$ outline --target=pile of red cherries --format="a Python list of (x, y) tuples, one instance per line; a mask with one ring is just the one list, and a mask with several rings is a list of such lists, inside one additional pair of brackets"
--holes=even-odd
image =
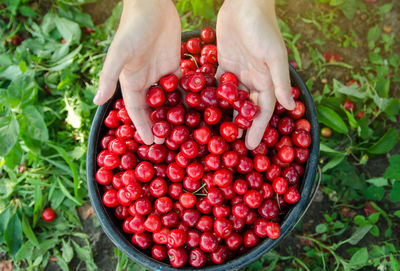
[[(131, 236), (132, 244), (159, 261), (168, 262), (175, 267), (190, 265), (197, 268), (222, 263), (241, 255), (267, 238), (275, 239), (280, 236), (280, 220), (292, 205), (301, 199), (298, 190), (311, 143), (310, 124), (304, 117), (305, 105), (298, 99), (300, 91), (292, 86), (292, 92), (296, 102), (295, 110), (287, 111), (278, 103), (261, 142), (258, 147), (251, 151), (247, 149), (244, 140), (245, 133), (259, 113), (259, 107), (250, 101), (248, 93), (238, 88), (238, 80), (231, 72), (221, 75), (218, 85), (214, 74), (218, 64), (214, 30), (206, 27), (201, 33), (201, 38), (193, 38), (182, 44), (182, 56), (181, 67), (184, 75), (180, 80), (173, 74), (161, 78), (158, 84), (148, 90), (146, 100), (151, 109), (152, 130), (154, 135), (164, 139), (164, 144), (144, 145), (126, 110), (122, 99), (116, 100), (104, 121), (108, 129), (100, 143), (102, 150), (97, 157), (98, 168), (95, 179), (104, 189), (102, 200), (105, 206), (112, 208), (116, 219), (121, 221), (122, 231)], [(234, 119), (233, 110), (239, 112)], [(243, 128), (243, 136), (238, 136)]]

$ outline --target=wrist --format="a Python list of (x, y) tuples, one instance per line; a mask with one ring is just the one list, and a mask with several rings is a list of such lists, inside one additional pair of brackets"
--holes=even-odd
[(256, 9), (268, 14), (269, 15), (276, 16), (275, 13), (275, 0), (225, 0), (223, 6), (233, 6), (241, 10), (244, 8), (251, 9)]

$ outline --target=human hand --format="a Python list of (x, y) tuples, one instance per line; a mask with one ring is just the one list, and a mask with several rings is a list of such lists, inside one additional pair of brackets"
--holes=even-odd
[(179, 16), (173, 3), (169, 0), (125, 0), (124, 6), (118, 29), (108, 51), (104, 65), (100, 75), (98, 91), (93, 101), (97, 105), (103, 104), (113, 96), (119, 78), (126, 109), (144, 143), (148, 144), (157, 143), (163, 143), (162, 139), (154, 138), (151, 128), (151, 122), (146, 101), (146, 92), (148, 88), (166, 74), (179, 72), (181, 37), (181, 28)]
[(274, 111), (276, 99), (284, 107), (289, 110), (294, 109), (295, 105), (291, 92), (287, 53), (277, 22), (273, 0), (226, 0), (218, 13), (217, 26), (216, 25), (219, 67), (217, 73), (217, 77), (226, 72), (231, 72), (235, 74), (243, 85), (250, 90), (250, 97), (252, 101), (260, 106), (260, 113), (253, 121), (252, 125), (247, 131), (245, 140), (247, 148), (252, 149), (256, 148), (260, 143), (267, 125)]

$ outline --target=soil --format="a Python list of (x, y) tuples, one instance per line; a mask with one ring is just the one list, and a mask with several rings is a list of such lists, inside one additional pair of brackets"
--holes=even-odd
[[(285, 9), (280, 9), (278, 13), (290, 27), (293, 33), (301, 33), (302, 36), (297, 44), (299, 48), (304, 69), (300, 73), (303, 78), (312, 78), (317, 71), (310, 63), (310, 57), (306, 45), (317, 38), (322, 37), (322, 33), (316, 31), (311, 25), (304, 22), (298, 18), (298, 14), (303, 14), (312, 9), (324, 12), (330, 12), (326, 5), (315, 4), (317, 1), (299, 0), (288, 0)], [(293, 255), (298, 255), (303, 252), (302, 241), (295, 236), (307, 232), (313, 232), (316, 225), (322, 222), (323, 214), (330, 211), (333, 203), (320, 191), (318, 191), (314, 200), (303, 219), (292, 233), (288, 235), (284, 241), (282, 241), (276, 249), (280, 254), (287, 255), (287, 247), (292, 251)], [(100, 228), (93, 226), (93, 220), (90, 218), (83, 221), (84, 231), (90, 235), (91, 245), (96, 263), (100, 270), (115, 270), (116, 260), (113, 251), (115, 247)], [(350, 47), (340, 49), (335, 41), (329, 41), (318, 49), (322, 52), (327, 51), (338, 51), (342, 55), (345, 62), (351, 64), (356, 71), (363, 66), (364, 59), (368, 58), (368, 50), (367, 45), (362, 43), (361, 40), (356, 40), (359, 46), (358, 48)], [(84, 10), (90, 14), (96, 24), (101, 24), (111, 15), (112, 9), (120, 0), (101, 0), (97, 2), (85, 5)], [(357, 10), (354, 20), (339, 25), (339, 27), (345, 30), (353, 29), (359, 37), (365, 37), (369, 29), (365, 24), (365, 14)], [(395, 7), (386, 15), (384, 23), (393, 26), (392, 33), (400, 33), (400, 3), (394, 3)], [(345, 82), (351, 80), (351, 72), (345, 69), (332, 67), (325, 75), (328, 83), (335, 79)], [(369, 173), (376, 177), (378, 173), (383, 173), (388, 161), (384, 155), (372, 160), (368, 163)], [(392, 95), (400, 97), (400, 83), (392, 83)], [(319, 81), (314, 81), (314, 90), (323, 89), (323, 82)], [(52, 263), (46, 270), (59, 270), (56, 264)], [(84, 264), (80, 264), (78, 270), (85, 270)], [(379, 6), (384, 2), (393, 2), (391, 1), (379, 1)], [(399, 35), (396, 39), (399, 45)], [(398, 148), (396, 152), (400, 152)]]

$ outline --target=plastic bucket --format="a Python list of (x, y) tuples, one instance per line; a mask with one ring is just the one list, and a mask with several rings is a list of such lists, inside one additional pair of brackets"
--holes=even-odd
[[(311, 131), (312, 143), (310, 147), (310, 152), (299, 191), (301, 194), (301, 199), (295, 204), (281, 221), (281, 234), (279, 238), (273, 240), (267, 238), (246, 253), (236, 258), (219, 265), (209, 266), (197, 270), (222, 271), (231, 270), (237, 270), (250, 264), (272, 249), (290, 233), (309, 207), (317, 189), (319, 184), (315, 179), (318, 166), (319, 152), (319, 131), (316, 110), (311, 96), (305, 84), (299, 75), (291, 65), (290, 68), (290, 74), (292, 85), (298, 88), (301, 91), (300, 98), (306, 106), (306, 116), (311, 124)], [(152, 270), (177, 270), (170, 265), (157, 261), (131, 244), (131, 235), (126, 234), (122, 231), (121, 222), (117, 220), (114, 216), (111, 208), (106, 208), (102, 202), (102, 190), (95, 178), (96, 172), (98, 168), (96, 160), (97, 154), (101, 151), (100, 142), (101, 138), (105, 135), (107, 127), (104, 124), (104, 120), (108, 113), (111, 109), (115, 100), (122, 97), (119, 84), (118, 83), (117, 90), (112, 98), (106, 104), (99, 106), (94, 117), (91, 128), (88, 142), (87, 155), (87, 183), (90, 199), (95, 212), (105, 233), (117, 247), (133, 260)], [(200, 31), (192, 31), (182, 33), (182, 40), (186, 41), (191, 38), (200, 36)], [(197, 269), (190, 267), (183, 267), (179, 270), (195, 270)]]

